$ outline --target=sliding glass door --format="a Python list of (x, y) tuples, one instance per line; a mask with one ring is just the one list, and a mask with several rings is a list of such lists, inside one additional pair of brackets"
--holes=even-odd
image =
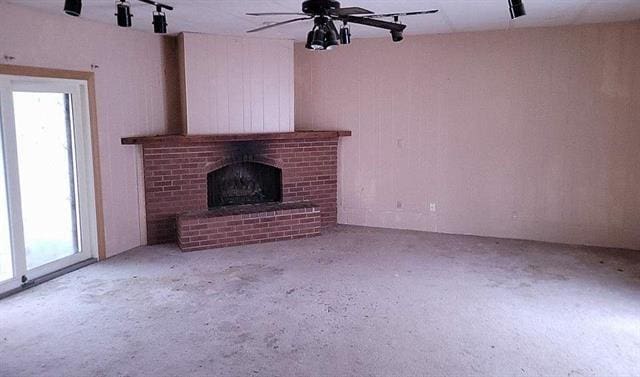
[(96, 248), (95, 235), (95, 211), (93, 203), (93, 182), (86, 88), (83, 82), (69, 80), (31, 79), (9, 76), (0, 76), (0, 110), (2, 130), (2, 163), (0, 182), (0, 292), (15, 288), (35, 278), (93, 257)]

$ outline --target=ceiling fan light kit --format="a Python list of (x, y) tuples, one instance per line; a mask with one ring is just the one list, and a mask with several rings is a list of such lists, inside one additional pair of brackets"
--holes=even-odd
[(330, 50), (341, 44), (342, 34), (337, 29), (332, 20), (326, 17), (318, 17), (314, 19), (314, 26), (307, 36), (307, 42), (304, 46), (308, 49), (315, 50)]

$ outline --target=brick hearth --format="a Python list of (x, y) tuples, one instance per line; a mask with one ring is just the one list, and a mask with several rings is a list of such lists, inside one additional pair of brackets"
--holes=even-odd
[(178, 244), (183, 251), (192, 251), (211, 248), (233, 246), (315, 236), (320, 234), (321, 224), (320, 209), (309, 203), (292, 203), (288, 204), (263, 204), (234, 206), (211, 210), (186, 213), (178, 216)]
[[(246, 240), (253, 242), (289, 238), (293, 236), (316, 234), (305, 225), (302, 230), (290, 229), (280, 222), (290, 220), (287, 216), (302, 216), (309, 217), (298, 225), (319, 220), (318, 225), (324, 228), (337, 224), (337, 149), (339, 136), (349, 136), (350, 132), (307, 131), (288, 133), (188, 136), (168, 136), (124, 138), (122, 144), (142, 144), (143, 152), (147, 229), (148, 244), (177, 242), (177, 217), (182, 214), (181, 221), (189, 226), (181, 231), (193, 228), (211, 229), (212, 236), (188, 234), (199, 240), (212, 240), (221, 237), (229, 242), (212, 241), (210, 247), (244, 243), (239, 232), (247, 235)], [(296, 205), (279, 209), (272, 209), (269, 216), (258, 206), (254, 213), (225, 214), (208, 212), (207, 197), (207, 173), (227, 165), (243, 161), (253, 161), (277, 167), (282, 170), (282, 203)], [(250, 235), (251, 229), (243, 226), (255, 222), (255, 218), (260, 218), (257, 224), (264, 224), (264, 229), (255, 229), (255, 235)], [(238, 226), (243, 229), (233, 229), (222, 221), (235, 221), (233, 226)], [(184, 249), (204, 248), (200, 245), (189, 245)], [(230, 236), (219, 233), (226, 231), (234, 234)]]

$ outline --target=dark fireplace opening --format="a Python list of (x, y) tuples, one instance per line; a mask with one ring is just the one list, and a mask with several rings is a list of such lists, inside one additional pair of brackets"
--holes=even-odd
[(278, 202), (282, 201), (282, 175), (281, 170), (275, 167), (264, 164), (253, 162), (242, 162), (229, 165), (208, 173), (207, 178), (208, 206), (210, 208), (232, 205)]

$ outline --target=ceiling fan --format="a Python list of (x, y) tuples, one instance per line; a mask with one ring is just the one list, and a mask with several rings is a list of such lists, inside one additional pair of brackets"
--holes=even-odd
[[(351, 35), (348, 23), (354, 23), (389, 30), (394, 42), (399, 42), (403, 40), (403, 32), (407, 26), (399, 22), (399, 17), (437, 13), (437, 9), (421, 11), (398, 13), (376, 14), (369, 10), (359, 7), (348, 7), (342, 8), (339, 1), (331, 0), (307, 0), (302, 2), (302, 12), (283, 12), (247, 13), (248, 16), (278, 16), (283, 15), (302, 16), (285, 21), (273, 23), (247, 31), (248, 34), (300, 21), (313, 20), (314, 24), (313, 29), (308, 34), (305, 48), (315, 50), (330, 50), (341, 44), (349, 44), (351, 40)], [(335, 26), (334, 21), (343, 22), (340, 30)], [(392, 18), (394, 22), (384, 21), (379, 18)]]

